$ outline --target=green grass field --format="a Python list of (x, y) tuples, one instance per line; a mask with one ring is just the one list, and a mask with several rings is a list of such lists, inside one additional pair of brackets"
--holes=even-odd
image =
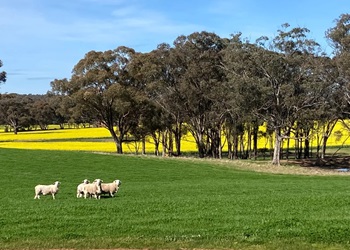
[[(191, 249), (195, 248), (214, 249), (350, 249), (350, 205), (349, 176), (308, 176), (273, 174), (244, 171), (207, 161), (189, 160), (134, 156), (123, 156), (67, 151), (45, 151), (10, 149), (0, 149), (0, 171), (1, 181), (0, 212), (0, 249), (37, 249), (78, 248), (83, 249), (94, 248)], [(119, 179), (123, 182), (116, 198), (90, 199), (76, 199), (76, 186), (85, 178), (91, 179), (100, 178), (107, 182)], [(54, 201), (51, 196), (42, 196), (40, 200), (34, 200), (34, 185), (39, 184), (50, 184), (57, 180), (61, 181), (61, 188)]]

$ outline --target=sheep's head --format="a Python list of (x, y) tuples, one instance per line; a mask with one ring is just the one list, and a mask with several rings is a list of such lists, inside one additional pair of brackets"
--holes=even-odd
[(94, 182), (95, 183), (98, 185), (102, 185), (101, 184), (103, 181), (100, 179), (95, 179)]
[(85, 184), (86, 184), (90, 183), (88, 179), (84, 179), (82, 183)]
[(53, 184), (58, 187), (59, 187), (61, 183), (58, 181), (57, 181)]
[(114, 181), (118, 187), (121, 185), (121, 181), (120, 180), (116, 180)]

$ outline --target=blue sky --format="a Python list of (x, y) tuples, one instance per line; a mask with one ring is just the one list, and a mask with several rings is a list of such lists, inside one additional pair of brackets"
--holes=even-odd
[(254, 40), (262, 35), (270, 37), (274, 36), (283, 23), (288, 23), (293, 27), (305, 27), (311, 30), (309, 35), (323, 46), (325, 50), (329, 50), (324, 34), (327, 29), (335, 26), (335, 20), (342, 14), (349, 13), (350, 7), (350, 0), (337, 0), (331, 1), (319, 0), (186, 0), (171, 1), (167, 0), (58, 0), (0, 0), (0, 24), (2, 35), (0, 42), (0, 58), (4, 65), (0, 69), (7, 72), (7, 83), (0, 85), (0, 93), (43, 94), (50, 90), (50, 82), (55, 79), (70, 78), (72, 69), (85, 54), (91, 50), (102, 51), (116, 48), (120, 46), (128, 46), (140, 52), (147, 52), (155, 49), (158, 44), (165, 42), (171, 44), (180, 35), (188, 35), (194, 32), (206, 31), (215, 33), (222, 37), (228, 37), (235, 32), (242, 32), (244, 37)]

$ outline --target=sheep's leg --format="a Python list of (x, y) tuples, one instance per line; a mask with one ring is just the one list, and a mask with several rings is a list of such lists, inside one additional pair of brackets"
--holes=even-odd
[(56, 194), (52, 193), (52, 198), (55, 199), (55, 195)]

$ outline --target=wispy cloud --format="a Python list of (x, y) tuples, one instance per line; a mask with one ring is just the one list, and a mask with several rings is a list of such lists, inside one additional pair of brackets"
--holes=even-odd
[[(46, 7), (45, 11), (29, 6), (4, 6), (0, 7), (0, 24), (5, 31), (5, 33), (9, 33), (9, 39), (16, 41), (23, 39), (38, 39), (52, 40), (89, 42), (93, 43), (100, 42), (104, 43), (113, 42), (122, 42), (128, 39), (137, 39), (141, 37), (154, 36), (164, 37), (166, 35), (178, 35), (184, 31), (192, 32), (200, 26), (190, 23), (181, 23), (170, 19), (163, 13), (147, 9), (146, 3), (130, 5), (130, 4), (125, 5), (125, 1), (105, 1), (86, 0), (78, 1), (81, 5), (89, 3), (94, 5), (113, 4), (107, 8), (103, 8), (103, 12), (98, 14), (93, 12), (89, 15), (80, 12), (79, 4), (67, 11), (67, 6), (61, 6), (62, 10), (59, 9), (59, 6), (54, 9)], [(90, 9), (85, 6), (84, 9)]]
[(28, 77), (27, 80), (32, 81), (44, 80), (48, 80), (50, 81), (55, 78), (53, 77), (49, 77), (45, 76), (47, 77)]

